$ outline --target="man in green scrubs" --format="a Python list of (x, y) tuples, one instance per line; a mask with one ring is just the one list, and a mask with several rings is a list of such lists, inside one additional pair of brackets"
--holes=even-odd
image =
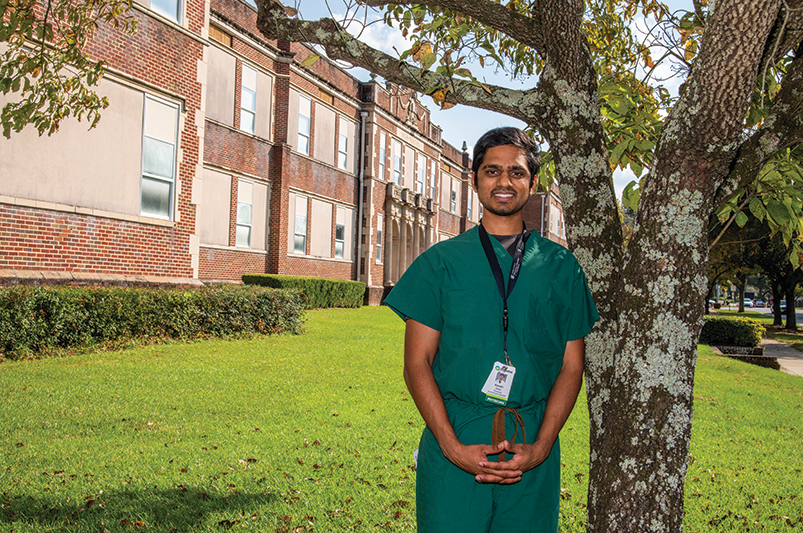
[[(417, 482), (417, 516), (419, 533), (451, 532), (476, 533), (558, 532), (560, 457), (558, 434), (572, 410), (582, 382), (585, 336), (599, 317), (583, 273), (574, 256), (563, 247), (523, 228), (522, 209), (534, 191), (539, 162), (538, 148), (528, 136), (516, 128), (500, 128), (487, 132), (475, 145), (473, 164), (474, 186), (485, 212), (480, 226), (430, 248), (413, 262), (384, 302), (406, 320), (404, 372), (406, 384), (426, 424), (419, 447)], [(502, 405), (510, 409), (500, 411), (496, 427), (501, 442), (492, 445), (493, 418)]]

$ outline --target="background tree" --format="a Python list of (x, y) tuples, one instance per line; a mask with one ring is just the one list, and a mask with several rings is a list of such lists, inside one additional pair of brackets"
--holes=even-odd
[(130, 34), (136, 31), (136, 21), (128, 15), (132, 0), (0, 0), (0, 91), (11, 99), (3, 106), (0, 117), (4, 136), (9, 138), (12, 130), (19, 133), (26, 125), (33, 125), (41, 135), (45, 133), (49, 135), (57, 131), (62, 120), (68, 117), (88, 120), (91, 129), (100, 121), (100, 111), (109, 105), (108, 99), (97, 94), (92, 87), (97, 85), (105, 69), (105, 60), (91, 59), (85, 52), (85, 46), (98, 24), (105, 23)]
[[(391, 81), (432, 95), (439, 105), (462, 104), (504, 113), (523, 120), (549, 144), (551, 158), (545, 168), (554, 168), (566, 214), (569, 244), (586, 271), (603, 320), (588, 337), (586, 371), (591, 433), (588, 531), (681, 531), (683, 513), (683, 488), (688, 459), (696, 349), (707, 286), (710, 217), (739, 198), (770, 160), (800, 142), (803, 89), (803, 59), (792, 53), (802, 40), (803, 0), (696, 0), (687, 14), (673, 17), (655, 0), (606, 0), (584, 1), (512, 0), (503, 4), (492, 0), (421, 0), (413, 4), (395, 0), (363, 0), (364, 5), (384, 7), (384, 20), (416, 38), (413, 48), (394, 57), (366, 45), (330, 18), (313, 21), (294, 19), (274, 0), (260, 0), (258, 28), (269, 38), (320, 44), (330, 58), (363, 67)], [(658, 129), (650, 106), (663, 97), (634, 77), (630, 86), (624, 73), (603, 57), (608, 53), (649, 65), (652, 59), (636, 39), (620, 41), (636, 11), (667, 21), (668, 50), (684, 59), (689, 72), (679, 97)], [(633, 150), (648, 171), (641, 180), (635, 226), (625, 248), (612, 179), (612, 165), (633, 161)], [(479, 82), (464, 65), (472, 58), (509, 67), (511, 75), (539, 74), (530, 88), (516, 89)], [(632, 139), (612, 134), (609, 122), (624, 121), (633, 116), (635, 132)], [(754, 106), (756, 90), (761, 94), (761, 120), (745, 119)], [(774, 203), (778, 218), (791, 220), (790, 205), (782, 203), (786, 217)], [(768, 94), (768, 75), (776, 81)]]
[[(789, 249), (780, 235), (776, 235), (758, 249), (756, 256), (756, 262), (766, 275), (771, 284), (773, 295), (773, 301), (774, 325), (780, 326), (782, 322), (782, 315), (780, 311), (780, 299), (786, 299), (786, 330), (797, 331), (795, 304), (795, 291), (797, 286), (803, 282), (803, 268), (799, 267), (796, 268), (787, 260)], [(803, 257), (799, 259), (803, 261)]]

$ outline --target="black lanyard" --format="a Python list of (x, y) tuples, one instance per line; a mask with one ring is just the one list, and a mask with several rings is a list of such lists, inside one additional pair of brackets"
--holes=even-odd
[(510, 274), (508, 280), (507, 293), (505, 293), (505, 289), (503, 277), (500, 265), (492, 246), (487, 232), (480, 221), (479, 230), (480, 240), (494, 276), (499, 293), (503, 301), (503, 336), (505, 360), (505, 364), (512, 366), (507, 351), (508, 313), (507, 301), (516, 283), (521, 268), (526, 242), (532, 232), (524, 228), (521, 235), (517, 237)]

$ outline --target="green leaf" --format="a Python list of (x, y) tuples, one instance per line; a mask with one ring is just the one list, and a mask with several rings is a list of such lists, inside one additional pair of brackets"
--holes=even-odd
[(423, 70), (428, 70), (437, 59), (437, 55), (433, 52), (423, 57), (421, 62)]
[(767, 204), (767, 210), (770, 216), (779, 226), (784, 226), (791, 221), (791, 215), (787, 206), (777, 200), (771, 199)]
[(740, 227), (744, 227), (748, 220), (748, 218), (746, 214), (742, 211), (740, 211), (737, 215), (735, 219), (736, 224)]
[(641, 191), (638, 187), (638, 182), (634, 180), (628, 183), (623, 192), (622, 202), (623, 206), (636, 212), (640, 197)]
[(757, 197), (753, 197), (749, 203), (749, 208), (751, 212), (759, 221), (763, 221), (767, 213), (766, 209), (762, 201)]
[(643, 166), (638, 160), (632, 159), (631, 159), (630, 163), (630, 167), (633, 171), (636, 176), (636, 177), (640, 177), (643, 172)]
[(298, 65), (301, 67), (309, 67), (315, 64), (320, 58), (320, 56), (316, 54), (312, 54), (309, 56), (303, 61)]

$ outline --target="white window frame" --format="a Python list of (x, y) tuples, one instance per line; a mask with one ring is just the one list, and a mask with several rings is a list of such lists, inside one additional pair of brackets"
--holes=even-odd
[[(140, 190), (140, 215), (168, 220), (173, 220), (175, 199), (175, 187), (177, 168), (178, 139), (179, 105), (145, 94), (143, 117), (142, 152)], [(152, 101), (156, 105), (160, 105), (175, 108), (175, 117), (173, 125), (173, 138), (169, 140), (156, 138), (146, 134), (148, 115), (148, 101)], [(143, 195), (147, 194), (147, 182), (152, 182), (158, 185), (168, 185), (167, 208), (167, 213), (149, 211), (144, 208)], [(155, 147), (166, 145), (172, 147), (172, 156), (170, 160), (170, 170), (169, 175), (160, 174), (152, 171), (147, 166), (148, 145)]]
[(400, 187), (402, 184), (402, 172), (403, 144), (398, 140), (393, 138), (393, 167), (392, 171), (393, 175), (393, 182)]
[(337, 167), (343, 170), (348, 170), (348, 164), (349, 152), (348, 141), (349, 123), (345, 118), (341, 116), (339, 122)]
[(149, 3), (149, 8), (153, 11), (179, 24), (182, 24), (183, 0), (175, 0), (175, 11), (171, 13), (170, 11), (160, 4), (163, 3), (173, 3), (173, 0), (157, 0), (157, 2), (150, 0)]
[(254, 185), (252, 182), (244, 180), (238, 180), (238, 197), (236, 219), (235, 246), (242, 247), (251, 248), (251, 243), (253, 216), (253, 205)]
[(385, 181), (385, 177), (386, 141), (386, 135), (384, 131), (379, 131), (379, 155), (378, 178), (381, 180)]
[(376, 263), (380, 264), (383, 263), (383, 247), (384, 225), (384, 218), (382, 214), (378, 214), (377, 217), (376, 247)]
[(426, 167), (427, 159), (424, 154), (418, 154), (418, 167), (416, 177), (415, 188), (415, 192), (419, 194), (424, 194), (424, 188), (426, 172)]
[(345, 259), (345, 229), (346, 211), (344, 207), (336, 206), (335, 233), (335, 244), (334, 257), (338, 259)]
[[(293, 253), (301, 255), (306, 255), (308, 241), (307, 237), (308, 233), (308, 208), (309, 200), (307, 196), (299, 195), (295, 195), (294, 230)], [(299, 251), (298, 240), (296, 240), (301, 237), (303, 244), (303, 250)], [(303, 232), (299, 231), (301, 226), (303, 226)], [(303, 203), (303, 209), (300, 209), (300, 204)]]
[(311, 131), (311, 110), (312, 100), (299, 94), (298, 117), (298, 122), (297, 143), (299, 152), (309, 156), (310, 155)]
[[(240, 117), (240, 129), (251, 134), (255, 134), (256, 120), (257, 92), (257, 80), (258, 74), (257, 70), (245, 64), (242, 65), (241, 80)], [(251, 106), (247, 106), (250, 100)], [(252, 82), (253, 86), (250, 86)]]

